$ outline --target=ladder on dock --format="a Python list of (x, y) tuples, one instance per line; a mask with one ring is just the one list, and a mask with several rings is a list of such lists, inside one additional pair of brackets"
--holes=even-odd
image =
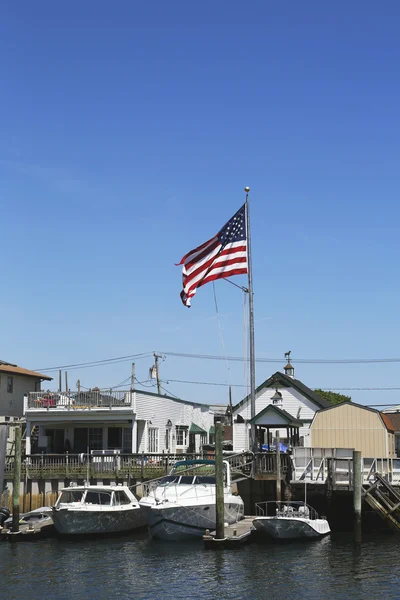
[(400, 533), (400, 495), (392, 485), (379, 473), (375, 473), (370, 487), (363, 491), (363, 497), (368, 504), (391, 528)]

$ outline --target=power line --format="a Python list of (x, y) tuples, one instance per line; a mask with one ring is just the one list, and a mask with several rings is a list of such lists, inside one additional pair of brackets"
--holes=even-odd
[[(34, 369), (40, 372), (49, 372), (67, 369), (84, 369), (109, 364), (116, 364), (135, 359), (142, 359), (152, 356), (151, 352), (142, 353), (110, 358), (106, 358), (101, 360), (70, 364)], [(360, 358), (348, 359), (317, 359), (313, 358), (305, 359), (302, 358), (292, 359), (292, 363), (305, 364), (359, 364), (400, 363), (400, 358), (370, 358), (364, 359)], [(204, 360), (226, 360), (240, 362), (248, 362), (248, 358), (233, 356), (224, 357), (219, 355), (197, 354), (173, 352), (161, 352), (167, 356), (193, 359)], [(282, 358), (268, 358), (258, 357), (255, 362), (262, 363), (283, 363)]]
[(110, 358), (94, 361), (85, 362), (65, 365), (51, 367), (34, 369), (35, 371), (42, 372), (48, 372), (60, 370), (64, 369), (83, 368), (89, 368), (95, 366), (99, 366), (105, 364), (115, 364), (134, 359), (132, 358), (139, 359), (150, 357), (152, 354), (151, 352), (137, 354), (119, 357)]
[[(400, 387), (349, 387), (345, 388), (327, 387), (312, 387), (313, 390), (320, 389), (324, 391), (400, 391)], [(162, 381), (167, 384), (174, 383), (190, 384), (199, 385), (218, 386), (229, 387), (230, 384), (219, 382), (193, 381), (187, 380), (168, 379)], [(231, 384), (231, 387), (242, 387), (240, 388), (248, 387), (243, 384)]]
[[(384, 363), (400, 363), (400, 358), (370, 358), (364, 359), (358, 358), (352, 359), (348, 358), (344, 359), (306, 359), (298, 358), (296, 359), (291, 359), (291, 363), (312, 364), (361, 364)], [(227, 357), (216, 355), (183, 353), (162, 351), (164, 352), (161, 353), (167, 356), (172, 356), (184, 358), (207, 360), (225, 360), (226, 357), (229, 361), (235, 361), (242, 362), (246, 360), (242, 357), (234, 356), (229, 356)], [(255, 358), (256, 362), (265, 363), (283, 363), (283, 358)]]

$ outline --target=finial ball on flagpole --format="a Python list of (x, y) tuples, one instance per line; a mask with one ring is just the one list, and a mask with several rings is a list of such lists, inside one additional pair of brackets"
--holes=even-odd
[(249, 193), (250, 189), (250, 187), (246, 186), (244, 189), (245, 192), (248, 193)]

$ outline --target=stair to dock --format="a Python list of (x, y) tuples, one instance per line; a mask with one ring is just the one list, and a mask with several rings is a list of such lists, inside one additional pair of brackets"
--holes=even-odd
[(363, 491), (363, 497), (368, 504), (391, 528), (400, 533), (400, 495), (396, 489), (379, 473), (375, 473), (370, 487), (364, 490)]

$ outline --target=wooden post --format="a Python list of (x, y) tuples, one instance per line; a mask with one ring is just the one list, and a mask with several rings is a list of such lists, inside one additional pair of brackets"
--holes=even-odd
[(18, 533), (19, 531), (20, 510), (19, 506), (20, 496), (20, 489), (21, 467), (21, 426), (15, 426), (15, 447), (14, 464), (13, 487), (13, 513), (12, 532)]
[(217, 421), (216, 426), (215, 461), (216, 489), (216, 539), (224, 539), (224, 470), (222, 446), (223, 436), (222, 423)]
[(353, 502), (355, 522), (355, 530), (354, 528), (356, 542), (361, 542), (361, 517), (362, 495), (362, 463), (361, 452), (354, 450), (353, 453)]
[(281, 466), (280, 443), (280, 433), (278, 429), (275, 434), (276, 452), (276, 498), (277, 502), (281, 502)]

